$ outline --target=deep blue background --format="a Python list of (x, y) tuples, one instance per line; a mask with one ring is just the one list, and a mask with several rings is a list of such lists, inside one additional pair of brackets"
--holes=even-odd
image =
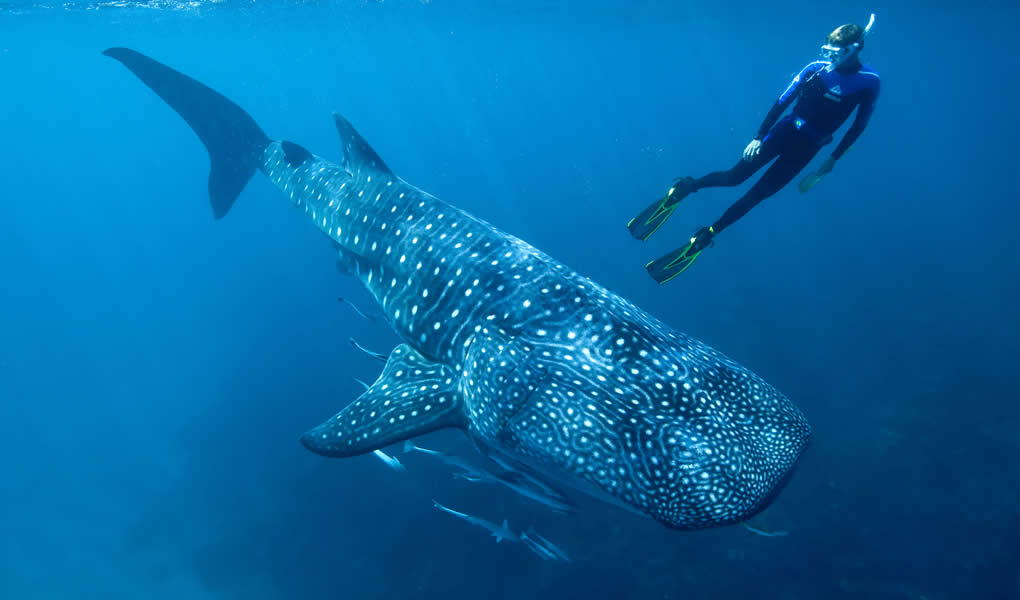
[[(1006, 3), (788, 3), (572, 2), (435, 0), (420, 2), (281, 3), (273, 9), (236, 2), (201, 10), (0, 11), (0, 190), (0, 598), (496, 598), (1009, 598), (1020, 594), (1016, 565), (1020, 546), (1018, 377), (1020, 274), (1015, 154), (1018, 55), (1011, 42), (1020, 11)], [(374, 379), (380, 365), (347, 345), (348, 336), (387, 352), (396, 336), (335, 302), (341, 294), (374, 309), (355, 282), (336, 273), (329, 245), (263, 178), (254, 178), (227, 219), (213, 222), (206, 195), (207, 156), (197, 139), (171, 110), (101, 50), (115, 44), (139, 49), (205, 82), (245, 107), (271, 136), (296, 140), (321, 156), (340, 156), (329, 113), (342, 111), (404, 179), (520, 237), (756, 371), (803, 407), (817, 436), (790, 485), (756, 525), (792, 532), (785, 538), (758, 538), (737, 527), (683, 534), (593, 502), (572, 519), (550, 515), (498, 489), (468, 486), (420, 456), (407, 456), (408, 474), (394, 474), (372, 456), (332, 462), (305, 452), (296, 439), (360, 393), (353, 377)], [(641, 266), (720, 214), (742, 190), (705, 190), (691, 197), (651, 243), (638, 244), (623, 225), (677, 176), (730, 167), (791, 75), (814, 56), (824, 34), (843, 22), (865, 20), (870, 10), (879, 16), (864, 56), (883, 76), (882, 97), (868, 131), (831, 174), (807, 196), (788, 188), (728, 230), (689, 273), (659, 288)], [(571, 565), (542, 562), (520, 545), (496, 544), (481, 531), (431, 509), (430, 498), (490, 519), (535, 526), (577, 558)], [(442, 431), (421, 442), (452, 451), (470, 450), (460, 434)]]

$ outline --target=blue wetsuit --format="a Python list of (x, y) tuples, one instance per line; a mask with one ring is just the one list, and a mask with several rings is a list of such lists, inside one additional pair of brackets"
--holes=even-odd
[[(726, 211), (712, 227), (717, 234), (739, 219), (762, 200), (778, 192), (806, 166), (824, 145), (832, 141), (832, 136), (856, 108), (857, 114), (854, 122), (832, 154), (832, 159), (839, 159), (862, 133), (872, 114), (879, 93), (880, 79), (874, 69), (858, 64), (827, 72), (828, 61), (816, 61), (805, 66), (795, 77), (770, 110), (755, 137), (762, 141), (759, 154), (751, 161), (740, 160), (732, 169), (711, 173), (694, 181), (694, 189), (739, 185), (772, 160), (778, 158), (752, 188)], [(794, 100), (798, 100), (791, 114), (779, 119)]]

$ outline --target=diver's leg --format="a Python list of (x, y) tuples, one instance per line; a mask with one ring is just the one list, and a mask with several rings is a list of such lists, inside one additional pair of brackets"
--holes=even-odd
[(714, 236), (740, 218), (763, 199), (774, 194), (793, 179), (810, 161), (819, 149), (813, 145), (805, 146), (803, 140), (791, 134), (792, 130), (780, 125), (770, 134), (758, 155), (744, 167), (739, 164), (718, 178), (725, 186), (733, 177), (742, 176), (744, 181), (752, 173), (778, 156), (778, 160), (770, 166), (761, 179), (712, 226), (700, 228), (690, 239), (688, 244), (648, 263), (646, 268), (651, 277), (661, 284), (669, 281), (688, 269), (700, 255), (703, 250), (711, 244)]
[(746, 161), (741, 159), (731, 168), (727, 170), (712, 172), (694, 180), (692, 184), (693, 189), (696, 190), (708, 187), (731, 187), (739, 185), (744, 182), (767, 162), (760, 160), (761, 153), (751, 161)]
[(627, 227), (633, 237), (642, 241), (646, 240), (658, 230), (672, 214), (678, 205), (685, 197), (703, 187), (723, 187), (739, 185), (748, 179), (751, 175), (774, 159), (782, 150), (789, 140), (794, 139), (790, 132), (795, 132), (791, 125), (784, 120), (774, 128), (762, 143), (760, 151), (751, 161), (740, 160), (729, 170), (711, 173), (701, 178), (686, 177), (678, 179), (663, 198), (658, 199), (650, 204), (640, 213), (629, 221)]
[(740, 160), (734, 167), (726, 171), (715, 172), (698, 179), (691, 177), (683, 177), (674, 182), (665, 196), (652, 202), (640, 213), (628, 222), (627, 227), (633, 237), (644, 242), (659, 229), (673, 213), (679, 203), (690, 194), (703, 187), (735, 186), (745, 181), (755, 172), (774, 158), (779, 144), (769, 144), (763, 143), (761, 152), (751, 161)]
[(712, 233), (717, 234), (737, 221), (764, 199), (776, 193), (791, 181), (808, 164), (819, 150), (815, 148), (806, 148), (802, 147), (783, 152), (775, 163), (771, 165), (759, 181), (724, 213), (711, 227)]
[(785, 143), (790, 137), (787, 131), (787, 124), (783, 122), (765, 138), (757, 155), (750, 161), (746, 161), (742, 158), (729, 170), (713, 172), (694, 180), (692, 186), (694, 191), (707, 187), (732, 187), (742, 184), (756, 172), (775, 158), (783, 150)]

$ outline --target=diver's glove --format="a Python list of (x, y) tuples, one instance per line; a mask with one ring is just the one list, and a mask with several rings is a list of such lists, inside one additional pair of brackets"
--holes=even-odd
[(743, 153), (743, 160), (749, 162), (753, 160), (760, 152), (762, 142), (756, 138), (751, 141), (746, 147)]
[(836, 161), (834, 157), (830, 156), (821, 164), (817, 171), (817, 176), (822, 176), (827, 174), (832, 171)]

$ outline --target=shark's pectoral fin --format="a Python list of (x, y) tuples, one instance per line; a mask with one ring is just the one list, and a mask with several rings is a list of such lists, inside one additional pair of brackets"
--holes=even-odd
[(335, 112), (333, 116), (343, 149), (342, 166), (348, 171), (356, 175), (363, 171), (375, 172), (381, 175), (386, 175), (393, 177), (392, 173), (375, 151), (368, 143), (353, 127), (345, 118)]
[(456, 386), (456, 373), (448, 367), (427, 360), (407, 345), (401, 345), (393, 350), (379, 379), (358, 398), (335, 416), (303, 435), (301, 441), (309, 450), (325, 456), (338, 457), (360, 455), (399, 441), (445, 427), (461, 427), (465, 424), (461, 398)]

